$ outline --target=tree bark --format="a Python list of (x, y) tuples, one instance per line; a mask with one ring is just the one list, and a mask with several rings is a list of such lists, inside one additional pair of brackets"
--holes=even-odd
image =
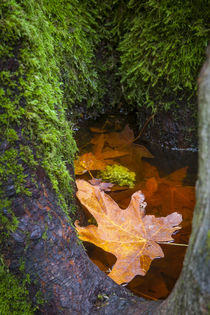
[(30, 275), (31, 282), (30, 293), (35, 303), (35, 294), (40, 290), (46, 303), (40, 309), (38, 313), (49, 314), (108, 314), (115, 313), (115, 310), (123, 310), (126, 308), (133, 310), (131, 314), (138, 310), (142, 302), (141, 309), (151, 309), (157, 304), (148, 302), (133, 296), (123, 288), (117, 285), (94, 265), (89, 259), (83, 247), (78, 241), (74, 228), (70, 224), (66, 216), (58, 205), (56, 198), (49, 181), (43, 169), (38, 169), (36, 176), (36, 186), (31, 182), (29, 177), (27, 185), (33, 196), (28, 197), (15, 197), (12, 205), (14, 213), (19, 218), (19, 224), (17, 230), (13, 233), (9, 243), (9, 250), (5, 251), (5, 256), (10, 263), (10, 270), (14, 273), (18, 273), (21, 260), (24, 256), (25, 267), (24, 272)]
[(182, 271), (173, 291), (167, 299), (160, 306), (154, 314), (171, 314), (175, 315), (188, 314), (192, 315), (195, 314), (210, 314), (210, 249), (210, 46), (208, 50), (206, 63), (203, 65), (198, 82), (199, 84), (199, 95), (198, 99), (199, 107), (199, 163), (198, 178), (196, 188), (196, 206), (194, 211), (192, 232), (190, 238), (189, 247), (186, 254)]

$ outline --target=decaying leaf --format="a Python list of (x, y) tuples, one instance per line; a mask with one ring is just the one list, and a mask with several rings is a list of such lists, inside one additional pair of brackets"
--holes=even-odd
[(92, 243), (106, 251), (110, 252), (116, 256), (117, 260), (112, 270), (109, 275), (116, 283), (120, 284), (130, 282), (135, 275), (145, 275), (148, 270), (153, 259), (160, 257), (164, 257), (163, 251), (157, 242), (169, 242), (173, 241), (171, 234), (182, 227), (178, 226), (182, 220), (182, 216), (176, 212), (164, 217), (157, 218), (152, 215), (145, 215), (145, 210), (146, 204), (144, 201), (144, 196), (139, 190), (132, 195), (129, 206), (123, 210), (118, 205), (111, 197), (102, 191), (97, 186), (93, 186), (84, 180), (76, 180), (78, 189), (77, 196), (80, 201), (96, 219), (98, 226), (90, 225), (86, 227), (80, 227), (77, 220), (75, 224), (80, 239)]
[(154, 156), (142, 145), (140, 145), (132, 143), (132, 144), (127, 145), (125, 149), (127, 150), (129, 154), (123, 157), (121, 157), (119, 161), (120, 163), (136, 173), (142, 176), (143, 170), (143, 162), (142, 158), (146, 157), (147, 158), (153, 158)]
[(111, 191), (110, 187), (111, 188), (115, 185), (111, 183), (108, 183), (102, 182), (102, 179), (93, 178), (90, 180), (88, 181), (92, 184), (91, 185), (99, 187), (100, 190), (103, 191)]

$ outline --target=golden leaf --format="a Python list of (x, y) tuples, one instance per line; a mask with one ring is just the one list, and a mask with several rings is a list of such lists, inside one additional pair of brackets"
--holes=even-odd
[(92, 225), (85, 227), (80, 227), (77, 220), (75, 224), (80, 239), (92, 243), (106, 251), (115, 255), (117, 260), (112, 270), (109, 275), (115, 282), (119, 284), (131, 281), (135, 275), (145, 275), (148, 270), (153, 259), (160, 257), (164, 257), (163, 251), (157, 242), (169, 242), (173, 241), (171, 234), (182, 227), (177, 226), (182, 220), (182, 216), (176, 212), (164, 217), (157, 218), (152, 215), (145, 215), (145, 210), (146, 204), (144, 201), (144, 196), (139, 190), (132, 195), (129, 206), (123, 210), (118, 205), (111, 197), (102, 191), (97, 186), (93, 186), (83, 180), (76, 181), (78, 187), (77, 196), (80, 201), (96, 219), (98, 226)]

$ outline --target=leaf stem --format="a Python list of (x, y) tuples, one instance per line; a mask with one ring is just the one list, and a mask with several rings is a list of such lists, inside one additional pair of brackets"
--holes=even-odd
[(90, 170), (87, 170), (89, 174), (92, 179), (94, 178)]
[(142, 128), (140, 131), (140, 133), (138, 135), (132, 142), (134, 142), (142, 137), (143, 134), (146, 128), (150, 121), (150, 120), (154, 118), (155, 114), (152, 115), (147, 119)]
[(172, 245), (179, 246), (183, 246), (188, 247), (188, 244), (182, 244), (176, 243), (162, 242), (157, 242), (160, 244)]

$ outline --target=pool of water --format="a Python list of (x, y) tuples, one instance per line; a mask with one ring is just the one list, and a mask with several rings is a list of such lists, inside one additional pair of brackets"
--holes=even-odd
[[(148, 143), (132, 142), (132, 135), (128, 131), (124, 138), (130, 143), (129, 154), (115, 159), (116, 163), (120, 164), (126, 167), (130, 170), (136, 173), (136, 179), (134, 187), (118, 187), (109, 192), (110, 196), (115, 200), (122, 209), (128, 206), (131, 196), (135, 191), (140, 190), (144, 193), (147, 204), (146, 213), (158, 217), (166, 216), (174, 212), (182, 214), (183, 220), (181, 224), (182, 228), (173, 236), (175, 244), (181, 244), (173, 246), (165, 244), (160, 244), (165, 256), (166, 257), (153, 260), (150, 268), (145, 276), (137, 276), (125, 286), (129, 289), (136, 295), (155, 300), (165, 298), (169, 295), (179, 276), (182, 266), (187, 247), (182, 245), (187, 245), (190, 237), (193, 212), (195, 201), (195, 193), (194, 189), (197, 173), (197, 152), (189, 150), (181, 150), (175, 149), (167, 150), (163, 148), (152, 146)], [(108, 274), (116, 260), (115, 256), (91, 244), (87, 243), (86, 245), (88, 253), (93, 262), (97, 264), (99, 268)], [(102, 133), (98, 128), (91, 132), (88, 125), (85, 125), (85, 132), (80, 130), (77, 135), (78, 145), (80, 148), (80, 154), (96, 151), (90, 142), (91, 138)], [(109, 146), (109, 134), (112, 140), (116, 136), (121, 140), (123, 136), (122, 131), (122, 125), (116, 130), (115, 128), (104, 131), (106, 135), (106, 140)], [(84, 175), (79, 175), (78, 178), (82, 178), (88, 180), (90, 176), (87, 171)], [(97, 178), (97, 171), (92, 171), (91, 175)], [(119, 132), (120, 137), (114, 135)], [(120, 144), (125, 150), (125, 145)], [(106, 144), (101, 144), (102, 147)]]

